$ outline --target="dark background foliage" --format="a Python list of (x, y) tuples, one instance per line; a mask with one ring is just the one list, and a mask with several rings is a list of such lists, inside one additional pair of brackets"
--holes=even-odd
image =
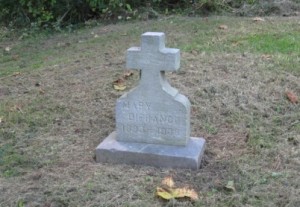
[[(144, 1), (134, 0), (9, 0), (0, 0), (0, 18), (2, 25), (8, 25), (20, 27), (28, 26), (47, 27), (59, 27), (84, 22), (91, 19), (98, 19), (108, 21), (136, 19), (142, 19), (155, 18), (162, 14), (167, 14), (177, 13), (191, 15), (206, 15), (218, 13), (218, 14), (226, 12), (244, 16), (255, 15), (263, 15), (276, 14), (280, 13), (280, 2), (272, 0), (263, 1), (259, 0), (148, 0)], [(299, 10), (299, 0), (292, 0), (290, 1), (284, 1), (290, 10)]]

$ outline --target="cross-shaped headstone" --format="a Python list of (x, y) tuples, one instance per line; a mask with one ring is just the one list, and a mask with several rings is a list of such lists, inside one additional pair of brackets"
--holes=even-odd
[(183, 95), (178, 93), (178, 90), (170, 86), (165, 77), (165, 71), (175, 71), (179, 69), (180, 61), (180, 49), (165, 48), (165, 34), (157, 32), (147, 32), (142, 35), (142, 40), (141, 47), (133, 47), (127, 50), (127, 61), (126, 68), (141, 69), (141, 78), (138, 86), (121, 97), (117, 100), (116, 113), (116, 122), (117, 140), (157, 144), (178, 145), (185, 145), (190, 135), (190, 101)]
[(198, 169), (200, 164), (205, 145), (205, 140), (201, 138), (190, 137), (190, 103), (188, 98), (178, 92), (178, 90), (170, 86), (164, 75), (165, 71), (175, 71), (179, 69), (180, 61), (180, 49), (165, 48), (165, 37), (164, 33), (152, 32), (147, 32), (142, 35), (142, 40), (141, 47), (133, 47), (127, 50), (127, 63), (126, 65), (128, 69), (141, 69), (141, 78), (138, 86), (123, 94), (116, 102), (116, 132), (111, 133), (96, 149), (96, 158), (97, 162), (106, 162), (149, 165), (161, 167), (174, 167)]
[(179, 69), (180, 65), (180, 50), (172, 48), (165, 48), (165, 34), (158, 32), (147, 32), (142, 35), (141, 47), (133, 47), (127, 50), (127, 58), (126, 67), (133, 69), (141, 69), (141, 75), (140, 86), (149, 86), (149, 88), (162, 87), (163, 84), (169, 86), (164, 79), (164, 71), (175, 71)]

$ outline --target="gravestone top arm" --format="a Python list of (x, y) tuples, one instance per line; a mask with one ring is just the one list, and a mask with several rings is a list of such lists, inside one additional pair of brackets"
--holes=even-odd
[(127, 55), (126, 68), (131, 69), (152, 70), (154, 70), (158, 72), (163, 71), (175, 71), (179, 69), (180, 65), (180, 50), (173, 48), (165, 48), (165, 34), (157, 32), (147, 32), (142, 35), (141, 47), (132, 47), (127, 50)]

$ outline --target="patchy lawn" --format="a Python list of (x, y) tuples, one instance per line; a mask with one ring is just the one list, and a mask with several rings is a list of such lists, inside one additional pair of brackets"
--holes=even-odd
[[(300, 110), (299, 103), (293, 103), (286, 98), (287, 91), (300, 97), (300, 26), (298, 17), (284, 18), (274, 17), (255, 22), (250, 18), (223, 17), (191, 18), (171, 16), (160, 20), (88, 27), (68, 33), (29, 35), (11, 35), (10, 31), (1, 29), (0, 81), (0, 206), (183, 206), (284, 206), (295, 207), (300, 206)], [(95, 163), (95, 148), (114, 128), (114, 110), (116, 99), (136, 85), (139, 79), (137, 70), (126, 82), (127, 86), (125, 91), (116, 91), (111, 84), (124, 73), (126, 48), (140, 45), (140, 35), (147, 31), (161, 31), (166, 33), (167, 47), (181, 48), (181, 72), (167, 74), (171, 84), (188, 97), (192, 104), (191, 120), (192, 128), (191, 136), (203, 136), (208, 141), (202, 166), (198, 171), (170, 169), (159, 169), (151, 167), (104, 164)], [(172, 176), (178, 185), (189, 186), (198, 192), (200, 199), (192, 203), (189, 199), (165, 201), (155, 196), (156, 188), (165, 176)], [(233, 181), (235, 190), (225, 187)]]

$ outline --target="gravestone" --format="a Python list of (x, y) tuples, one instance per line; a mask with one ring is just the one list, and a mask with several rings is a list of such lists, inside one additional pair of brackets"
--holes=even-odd
[(150, 165), (160, 167), (172, 167), (198, 169), (201, 161), (205, 146), (205, 140), (202, 138), (190, 137), (190, 103), (187, 97), (181, 94), (169, 84), (165, 77), (165, 71), (175, 71), (179, 69), (180, 63), (180, 50), (172, 48), (165, 48), (165, 34), (156, 32), (147, 32), (142, 35), (141, 47), (133, 47), (127, 50), (127, 54), (126, 67), (130, 69), (137, 69), (141, 70), (141, 78), (138, 86), (122, 96), (117, 100), (116, 107), (116, 131), (110, 134), (103, 142), (99, 144), (96, 150), (96, 162), (103, 162)]

